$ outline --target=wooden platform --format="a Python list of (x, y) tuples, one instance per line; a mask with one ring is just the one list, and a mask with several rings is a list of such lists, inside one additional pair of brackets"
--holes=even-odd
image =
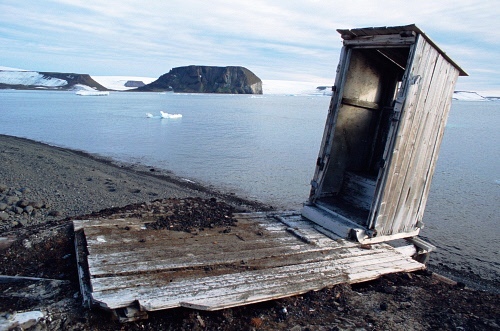
[(291, 296), (343, 283), (354, 283), (374, 279), (384, 274), (405, 271), (413, 271), (426, 268), (408, 255), (408, 248), (396, 249), (386, 244), (376, 244), (364, 246), (338, 238), (333, 234), (293, 213), (283, 214), (250, 213), (235, 215), (239, 223), (228, 231), (220, 228), (206, 229), (197, 233), (146, 229), (142, 220), (132, 218), (97, 220), (73, 220), (81, 288), (85, 304), (111, 310), (124, 322), (146, 317), (146, 312), (179, 307), (186, 307), (204, 310), (215, 310)]

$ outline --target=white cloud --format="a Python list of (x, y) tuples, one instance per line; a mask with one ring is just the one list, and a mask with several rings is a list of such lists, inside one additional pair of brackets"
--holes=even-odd
[[(306, 0), (298, 1), (241, 1), (215, 0), (209, 1), (191, 0), (147, 1), (125, 0), (54, 0), (50, 1), (4, 0), (0, 3), (0, 64), (43, 71), (72, 71), (102, 75), (116, 75), (157, 76), (176, 66), (192, 64), (223, 65), (244, 65), (264, 79), (314, 80), (333, 79), (342, 41), (334, 29), (373, 26), (397, 25), (416, 23), (462, 67), (476, 76), (467, 81), (498, 83), (500, 78), (492, 77), (485, 70), (500, 71), (496, 60), (500, 51), (499, 24), (500, 8), (493, 1), (451, 0), (407, 2), (396, 0), (371, 1), (367, 0), (353, 0), (346, 2)], [(472, 71), (468, 68), (482, 69)]]

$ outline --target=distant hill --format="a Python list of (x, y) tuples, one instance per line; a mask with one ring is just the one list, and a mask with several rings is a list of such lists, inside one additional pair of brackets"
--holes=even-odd
[(0, 70), (0, 89), (31, 89), (70, 90), (76, 90), (89, 88), (101, 91), (107, 91), (108, 89), (98, 83), (87, 74), (68, 73), (48, 72), (27, 71), (15, 70)]
[(174, 68), (167, 73), (161, 76), (155, 81), (142, 87), (137, 88), (135, 91), (169, 91), (189, 93), (218, 93), (241, 94), (262, 94), (262, 80), (249, 70), (243, 67), (237, 66), (218, 67), (214, 66), (204, 66), (193, 65)]

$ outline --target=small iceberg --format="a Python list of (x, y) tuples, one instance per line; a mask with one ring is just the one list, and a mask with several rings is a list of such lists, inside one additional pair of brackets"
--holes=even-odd
[(160, 111), (161, 117), (162, 118), (173, 119), (182, 118), (182, 114), (171, 114), (166, 112)]
[(85, 90), (81, 90), (76, 92), (76, 95), (85, 96), (108, 96), (109, 94), (109, 92), (105, 91), (93, 91)]
[(149, 118), (153, 118), (154, 116), (154, 115), (150, 113), (146, 113), (146, 117)]

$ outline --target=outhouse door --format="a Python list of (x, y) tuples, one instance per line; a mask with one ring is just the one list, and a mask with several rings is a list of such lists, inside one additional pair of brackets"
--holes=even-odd
[(400, 238), (416, 236), (423, 225), (422, 218), (456, 80), (461, 70), (416, 27), (412, 25), (402, 27), (340, 30), (344, 43), (315, 172), (311, 185), (310, 197), (302, 212), (303, 216), (345, 237), (353, 238), (361, 242), (377, 242)]

